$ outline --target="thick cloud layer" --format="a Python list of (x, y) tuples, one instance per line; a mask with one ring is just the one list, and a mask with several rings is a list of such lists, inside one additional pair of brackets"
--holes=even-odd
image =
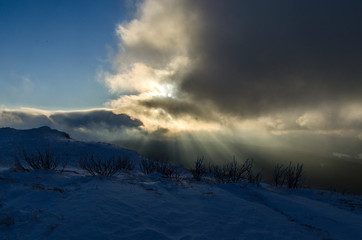
[(60, 125), (64, 125), (71, 128), (105, 128), (110, 130), (114, 129), (127, 128), (137, 128), (142, 126), (142, 122), (136, 119), (131, 119), (128, 115), (122, 114), (115, 114), (111, 111), (99, 110), (95, 110), (93, 111), (82, 112), (56, 113), (52, 114), (49, 118), (54, 122)]
[(201, 15), (204, 23), (200, 36), (193, 51), (199, 58), (198, 65), (183, 79), (182, 90), (192, 95), (193, 98), (210, 100), (217, 105), (220, 111), (236, 113), (246, 117), (265, 114), (272, 112), (289, 110), (296, 107), (301, 108), (309, 108), (326, 104), (336, 104), (358, 101), (362, 100), (362, 67), (362, 27), (362, 16), (359, 11), (362, 6), (361, 1), (200, 1), (196, 1), (196, 7)]
[(33, 109), (21, 109), (17, 110), (0, 110), (0, 127), (11, 127), (21, 129), (35, 128), (43, 126), (48, 126), (60, 130), (65, 131), (73, 137), (80, 139), (104, 140), (119, 139), (124, 139), (135, 133), (140, 132), (143, 124), (140, 120), (130, 118), (127, 114), (116, 114), (109, 110), (95, 110), (83, 111), (61, 112), (50, 112)]
[(172, 133), (180, 130), (217, 129), (239, 129), (253, 127), (279, 134), (301, 131), (307, 131), (317, 133), (354, 133), (358, 138), (362, 136), (360, 112), (362, 108), (362, 44), (362, 16), (359, 10), (362, 6), (361, 1), (253, 1), (183, 0), (145, 0), (139, 4), (134, 19), (117, 27), (116, 32), (120, 39), (120, 52), (114, 63), (114, 73), (104, 73), (104, 81), (112, 93), (120, 93), (119, 98), (108, 102), (109, 106), (117, 111), (141, 119), (147, 129), (168, 128)]
[(16, 128), (20, 129), (35, 128), (43, 126), (50, 126), (53, 124), (51, 121), (43, 112), (35, 111), (28, 109), (24, 109), (20, 110), (0, 110), (0, 127), (9, 127)]

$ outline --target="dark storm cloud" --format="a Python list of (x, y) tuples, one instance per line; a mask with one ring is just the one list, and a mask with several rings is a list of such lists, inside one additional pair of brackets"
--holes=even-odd
[(93, 111), (79, 112), (57, 113), (51, 115), (50, 119), (59, 125), (63, 125), (72, 128), (103, 128), (110, 129), (133, 128), (137, 128), (142, 126), (142, 122), (136, 119), (131, 119), (128, 115), (124, 114), (116, 114), (111, 111), (101, 110), (95, 110)]
[(190, 52), (194, 59), (198, 59), (197, 64), (183, 80), (181, 86), (182, 90), (190, 95), (193, 99), (211, 101), (217, 106), (219, 111), (236, 114), (240, 116), (251, 117), (273, 112), (297, 109), (308, 109), (324, 104), (339, 104), (362, 101), (362, 15), (360, 11), (362, 5), (362, 1), (211, 1), (192, 1), (189, 7), (197, 8), (202, 20), (202, 27), (198, 39), (194, 39), (193, 46)]
[(160, 97), (158, 98), (154, 98), (147, 100), (143, 100), (139, 101), (139, 105), (152, 109), (161, 109), (163, 110), (172, 116), (177, 118), (186, 116), (197, 117), (198, 119), (206, 121), (215, 120), (215, 116), (204, 108), (196, 104), (190, 103), (186, 101), (182, 101), (177, 99)]

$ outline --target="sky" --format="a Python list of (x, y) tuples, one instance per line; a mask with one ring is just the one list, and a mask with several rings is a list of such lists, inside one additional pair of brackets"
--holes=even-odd
[[(0, 125), (21, 128), (34, 127), (45, 124), (66, 131), (79, 138), (110, 140), (125, 139), (136, 136), (143, 138), (172, 138), (192, 135), (193, 139), (211, 139), (221, 141), (245, 141), (255, 145), (282, 146), (304, 148), (314, 150), (321, 145), (339, 146), (338, 156), (348, 156), (356, 160), (361, 159), (362, 133), (362, 28), (361, 1), (294, 1), (280, 0), (276, 1), (158, 0), (124, 1), (14, 1), (0, 0), (0, 103), (1, 107)], [(352, 151), (348, 146), (355, 146)]]
[(97, 79), (97, 72), (109, 66), (109, 56), (111, 50), (117, 47), (117, 37), (114, 30), (117, 24), (127, 19), (128, 14), (125, 3), (118, 1), (56, 1), (37, 0), (33, 1), (22, 1), (0, 0), (0, 26), (1, 30), (0, 49), (0, 101), (2, 105), (9, 108), (30, 107), (53, 110), (62, 109), (82, 109), (102, 106), (109, 96), (107, 90)]

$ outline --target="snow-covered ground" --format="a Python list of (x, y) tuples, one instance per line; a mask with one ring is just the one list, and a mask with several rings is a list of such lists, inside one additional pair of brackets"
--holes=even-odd
[(159, 175), (145, 176), (141, 173), (134, 172), (130, 173), (124, 172), (115, 177), (107, 179), (72, 173), (59, 173), (46, 171), (18, 172), (3, 170), (0, 174), (0, 239), (362, 239), (362, 198), (357, 196), (343, 196), (337, 193), (304, 190), (290, 191), (275, 188), (265, 184), (260, 187), (244, 183), (236, 184), (213, 184), (207, 181), (195, 182), (189, 180), (177, 181), (170, 179), (164, 179)]
[[(362, 196), (344, 195), (327, 191), (311, 190), (291, 190), (276, 188), (264, 183), (260, 187), (244, 182), (233, 184), (218, 184), (211, 178), (204, 179), (200, 182), (193, 181), (188, 173), (183, 173), (184, 178), (179, 180), (164, 178), (159, 174), (144, 175), (138, 168), (128, 172), (124, 171), (111, 178), (94, 177), (76, 168), (76, 164), (70, 164), (69, 169), (76, 170), (63, 172), (39, 170), (28, 172), (15, 172), (7, 167), (9, 159), (4, 158), (5, 166), (0, 172), (0, 240), (7, 239), (319, 239), (362, 239)], [(61, 138), (70, 145), (87, 146), (82, 149), (100, 151), (101, 146), (127, 155), (137, 162), (140, 158), (133, 152), (121, 149), (116, 149), (112, 146), (93, 143), (94, 149), (87, 144)], [(74, 152), (68, 154), (74, 157), (81, 154), (79, 149), (70, 147)], [(68, 152), (68, 149), (58, 142), (55, 148)], [(24, 143), (28, 148), (30, 143)]]
[(38, 150), (42, 152), (48, 149), (53, 153), (54, 153), (56, 158), (59, 158), (60, 164), (65, 163), (69, 166), (78, 166), (79, 157), (92, 154), (102, 157), (118, 156), (122, 155), (136, 160), (140, 157), (136, 152), (118, 147), (110, 144), (95, 142), (83, 142), (72, 139), (66, 133), (51, 129), (47, 127), (42, 127), (40, 128), (25, 130), (18, 130), (10, 128), (0, 128), (0, 166), (4, 166), (11, 167), (14, 163), (14, 156), (17, 155), (20, 159), (23, 155), (23, 150), (27, 151), (28, 154), (37, 153)]

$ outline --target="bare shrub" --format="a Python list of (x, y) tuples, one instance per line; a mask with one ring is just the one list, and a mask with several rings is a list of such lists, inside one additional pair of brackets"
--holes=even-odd
[(299, 164), (299, 163), (295, 166), (294, 166), (291, 161), (288, 166), (285, 167), (282, 165), (277, 164), (274, 169), (273, 174), (273, 184), (276, 186), (280, 185), (280, 186), (285, 184), (288, 188), (300, 188), (303, 182), (303, 174), (304, 176), (303, 169), (303, 164)]
[(239, 164), (234, 157), (232, 162), (224, 165), (223, 167), (223, 171), (225, 176), (227, 180), (227, 182), (232, 182), (234, 183), (240, 181), (244, 176), (245, 170), (246, 172), (246, 167), (245, 163), (243, 164)]
[(121, 170), (122, 162), (122, 158), (120, 157), (116, 158), (114, 156), (108, 159), (102, 159), (91, 154), (89, 157), (87, 156), (80, 157), (79, 162), (79, 167), (87, 171), (93, 176), (99, 175), (102, 176), (106, 177), (110, 177), (114, 175)]
[(255, 183), (255, 177), (253, 173), (253, 159), (246, 159), (243, 165), (243, 169), (244, 168), (246, 173), (246, 177), (249, 183)]
[(209, 163), (207, 168), (207, 172), (208, 174), (212, 174), (217, 182), (221, 183), (225, 183), (226, 182), (225, 180), (226, 176), (225, 178), (224, 168), (214, 164)]
[(235, 159), (235, 157), (232, 162), (225, 165), (224, 167), (224, 171), (229, 180), (229, 182), (236, 182), (240, 180), (241, 179), (244, 172), (244, 168), (242, 166), (240, 167)]
[(209, 171), (214, 175), (214, 179), (215, 178), (217, 182), (222, 183), (228, 182), (227, 181), (226, 175), (225, 173), (225, 169), (222, 167), (217, 166), (219, 165), (214, 165), (210, 167), (209, 166)]
[(135, 168), (135, 164), (134, 163), (129, 157), (125, 156), (123, 157), (118, 157), (118, 160), (120, 165), (120, 169), (131, 171)]
[(153, 160), (147, 158), (143, 158), (140, 163), (140, 168), (143, 173), (147, 175), (153, 173), (157, 171), (157, 162)]
[(251, 159), (246, 159), (244, 163), (241, 164), (236, 161), (234, 157), (232, 162), (224, 164), (223, 166), (213, 165), (209, 164), (209, 172), (213, 174), (215, 179), (220, 183), (235, 183), (244, 179), (248, 180), (249, 183), (255, 183), (259, 185), (262, 178), (262, 173), (260, 170), (258, 173), (254, 174), (253, 169), (253, 160)]
[(203, 175), (207, 172), (206, 169), (206, 167), (204, 165), (204, 157), (199, 157), (195, 162), (195, 168), (190, 170), (193, 176), (193, 177), (196, 181), (200, 181), (202, 176)]
[(260, 182), (262, 181), (262, 170), (258, 171), (259, 172), (254, 173), (254, 166), (253, 168), (254, 163), (253, 159), (246, 159), (243, 165), (243, 167), (245, 170), (246, 174), (246, 178), (248, 182), (248, 183), (252, 183), (258, 185), (256, 186), (260, 186)]
[(161, 173), (164, 177), (169, 178), (170, 178), (175, 174), (176, 170), (176, 166), (173, 165), (166, 161), (161, 161), (163, 162), (157, 162), (156, 167), (157, 172)]
[(277, 164), (274, 169), (273, 174), (273, 184), (276, 186), (280, 185), (284, 185), (285, 180), (285, 176), (286, 168), (281, 164)]
[(258, 171), (256, 175), (255, 173), (254, 179), (254, 183), (259, 187), (262, 180), (263, 175), (262, 174), (262, 170), (259, 171), (259, 173)]
[[(37, 170), (41, 169), (46, 170), (56, 170), (58, 166), (59, 162), (59, 159), (55, 157), (55, 154), (48, 148), (43, 152), (39, 150), (38, 150), (36, 154), (32, 153), (30, 154), (29, 155), (25, 149), (23, 149), (22, 154), (25, 161), (29, 167), (33, 170)], [(26, 168), (21, 162), (18, 157), (15, 154), (14, 159), (14, 168), (12, 169), (19, 171), (28, 171), (31, 169)]]
[(172, 178), (178, 181), (182, 180), (181, 179), (181, 175), (180, 177), (181, 172), (179, 167), (172, 164), (168, 161), (167, 160), (159, 161), (152, 159), (147, 158), (143, 158), (140, 163), (140, 168), (142, 172), (146, 175), (151, 174), (156, 172), (161, 173), (163, 177), (168, 178)]
[(298, 162), (297, 166), (293, 166), (291, 162), (290, 162), (288, 167), (286, 168), (285, 175), (287, 183), (287, 187), (290, 188), (297, 188), (301, 186), (302, 184), (303, 168), (303, 164), (299, 164)]
[(14, 164), (12, 168), (13, 171), (27, 172), (30, 171), (29, 169), (24, 167), (22, 163), (20, 161), (17, 155), (14, 155)]

